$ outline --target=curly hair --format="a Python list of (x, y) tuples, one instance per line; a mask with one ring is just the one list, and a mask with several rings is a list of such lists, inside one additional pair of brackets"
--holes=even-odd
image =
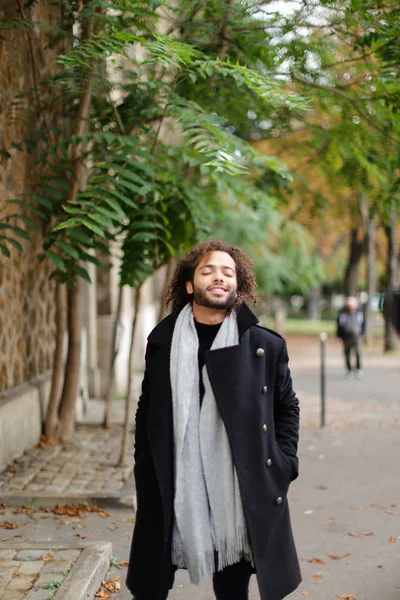
[(194, 274), (196, 268), (203, 257), (215, 251), (220, 251), (229, 254), (234, 260), (236, 265), (237, 287), (237, 295), (232, 309), (238, 309), (244, 301), (252, 301), (255, 306), (257, 302), (257, 285), (253, 269), (253, 263), (247, 254), (237, 246), (230, 245), (228, 242), (221, 240), (209, 240), (197, 244), (187, 253), (181, 257), (177, 265), (166, 296), (166, 307), (172, 302), (172, 315), (176, 318), (181, 310), (188, 302), (192, 302), (192, 294), (187, 294), (186, 285), (187, 281), (193, 282)]

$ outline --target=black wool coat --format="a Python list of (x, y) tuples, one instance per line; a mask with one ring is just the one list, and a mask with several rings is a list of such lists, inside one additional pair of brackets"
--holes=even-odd
[[(280, 600), (293, 591), (301, 583), (301, 575), (292, 533), (287, 496), (289, 485), (298, 475), (297, 449), (299, 429), (299, 403), (292, 387), (285, 341), (277, 334), (258, 325), (258, 319), (244, 303), (238, 311), (239, 345), (206, 352), (206, 365), (217, 404), (226, 429), (238, 478), (261, 600)], [(173, 422), (169, 367), (170, 351), (174, 322), (170, 315), (156, 326), (149, 336), (146, 354), (146, 368), (136, 416), (135, 461), (135, 476), (137, 496), (137, 511), (126, 584), (131, 593), (140, 600), (164, 600), (173, 584), (175, 569), (171, 561), (171, 546), (174, 493), (173, 470)]]

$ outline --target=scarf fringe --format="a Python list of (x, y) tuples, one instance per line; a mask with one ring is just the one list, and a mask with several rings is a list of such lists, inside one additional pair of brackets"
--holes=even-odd
[(243, 557), (250, 561), (251, 557), (251, 553), (248, 541), (247, 531), (246, 528), (237, 529), (235, 536), (227, 539), (223, 539), (214, 541), (215, 548), (218, 554), (218, 570), (220, 571), (227, 567), (240, 561)]
[(201, 580), (211, 578), (215, 570), (215, 561), (214, 552), (209, 551), (201, 555), (201, 556), (193, 554), (185, 550), (183, 546), (173, 544), (172, 549), (172, 563), (179, 568), (187, 569), (191, 583), (198, 585)]

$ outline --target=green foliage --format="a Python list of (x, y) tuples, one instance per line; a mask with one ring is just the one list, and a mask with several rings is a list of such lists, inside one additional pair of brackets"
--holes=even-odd
[[(52, 276), (72, 286), (80, 276), (90, 282), (86, 263), (92, 262), (99, 266), (99, 255), (110, 252), (110, 244), (119, 249), (121, 261), (121, 283), (137, 286), (170, 257), (183, 251), (200, 238), (214, 234), (212, 224), (221, 213), (221, 195), (235, 196), (237, 203), (251, 196), (254, 202), (272, 206), (274, 189), (290, 180), (288, 170), (274, 157), (260, 156), (249, 143), (232, 131), (250, 131), (252, 127), (248, 113), (255, 109), (270, 119), (286, 121), (290, 112), (296, 113), (307, 107), (306, 101), (269, 72), (274, 63), (273, 52), (265, 46), (258, 22), (242, 3), (210, 2), (203, 9), (186, 0), (173, 8), (165, 2), (145, 2), (138, 0), (93, 0), (80, 4), (73, 0), (60, 0), (64, 19), (58, 23), (34, 22), (33, 26), (46, 31), (50, 47), (59, 49), (57, 74), (38, 85), (35, 98), (62, 104), (63, 121), (39, 119), (35, 136), (16, 141), (1, 153), (7, 161), (12, 159), (11, 151), (30, 152), (35, 159), (38, 170), (37, 181), (28, 196), (15, 200), (25, 209), (22, 216), (11, 216), (1, 223), (0, 250), (8, 257), (10, 245), (22, 250), (18, 237), (29, 237), (25, 230), (40, 221), (47, 231), (40, 260), (49, 259), (55, 267)], [(84, 128), (80, 127), (79, 104), (86, 93), (91, 97), (90, 112)], [(276, 185), (261, 193), (260, 182), (268, 173)], [(169, 27), (166, 34), (159, 33), (160, 4)], [(31, 115), (41, 111), (35, 101), (28, 106)], [(79, 179), (79, 191), (72, 193), (74, 179)], [(81, 164), (85, 171), (84, 184), (78, 173)], [(229, 30), (231, 38), (224, 48), (224, 36)], [(25, 23), (17, 20), (14, 26), (25, 27)]]

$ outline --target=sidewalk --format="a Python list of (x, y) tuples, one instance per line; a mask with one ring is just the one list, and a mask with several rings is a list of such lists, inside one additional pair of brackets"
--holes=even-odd
[[(399, 475), (400, 453), (399, 433), (400, 423), (400, 357), (386, 357), (374, 351), (365, 354), (365, 377), (361, 380), (344, 380), (340, 345), (328, 340), (327, 363), (327, 428), (319, 430), (319, 339), (289, 338), (288, 345), (294, 385), (300, 399), (302, 427), (299, 453), (301, 474), (290, 490), (291, 511), (304, 580), (298, 591), (289, 596), (289, 600), (301, 600), (305, 597), (318, 600), (400, 600), (400, 490)], [(112, 507), (95, 512), (49, 507), (40, 511), (44, 499), (32, 499), (33, 508), (15, 511), (15, 507), (0, 507), (0, 552), (15, 542), (30, 544), (43, 540), (54, 549), (62, 543), (76, 545), (103, 540), (112, 543), (113, 567), (106, 577), (113, 579), (120, 577), (121, 592), (107, 596), (103, 587), (103, 598), (114, 597), (118, 600), (127, 600), (131, 597), (123, 585), (134, 523), (133, 509), (114, 502)], [(207, 582), (198, 587), (189, 584), (185, 572), (179, 570), (170, 600), (213, 600), (211, 585)], [(103, 461), (108, 442), (99, 440), (105, 433), (97, 433), (97, 453)], [(63, 456), (62, 451), (45, 450), (51, 458), (42, 461), (49, 467)], [(255, 578), (251, 578), (251, 600), (259, 600)], [(72, 457), (64, 454), (65, 465), (81, 458), (79, 452)], [(54, 600), (66, 600), (60, 591), (55, 590)], [(4, 564), (0, 557), (0, 591)], [(22, 467), (19, 475), (21, 482), (26, 471)], [(82, 476), (86, 489), (90, 482)], [(1, 600), (11, 600), (11, 596), (1, 596)], [(109, 479), (110, 474), (96, 481)], [(59, 461), (57, 471), (63, 468)], [(3, 500), (0, 490), (0, 505)], [(80, 462), (87, 463), (87, 457)]]

